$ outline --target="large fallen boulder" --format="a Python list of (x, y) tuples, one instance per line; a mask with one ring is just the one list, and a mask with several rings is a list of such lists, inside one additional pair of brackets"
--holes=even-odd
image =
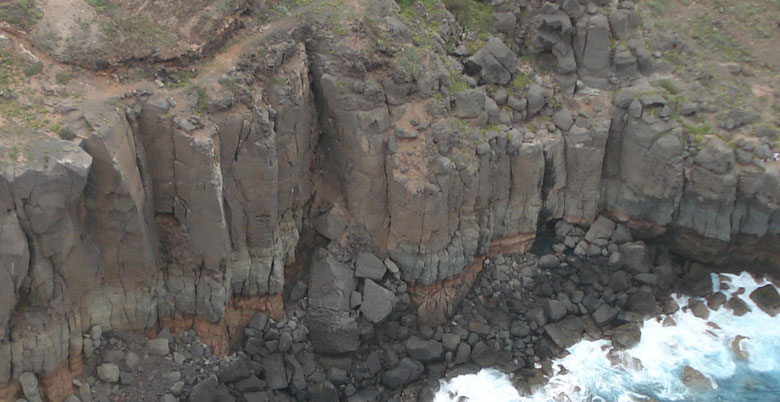
[(505, 85), (511, 80), (513, 74), (517, 68), (517, 56), (499, 39), (493, 37), (488, 40), (484, 46), (473, 55), (467, 59), (465, 63), (466, 73), (470, 75), (480, 75), (482, 83)]
[(406, 347), (410, 357), (425, 363), (440, 360), (444, 355), (444, 349), (442, 343), (434, 340), (426, 340), (416, 337), (411, 337), (406, 343)]
[(773, 317), (780, 313), (780, 295), (773, 285), (768, 284), (757, 289), (750, 293), (750, 297), (756, 304), (759, 308), (769, 315)]
[(331, 310), (317, 309), (309, 309), (307, 316), (310, 337), (314, 350), (319, 353), (330, 354), (338, 354), (355, 351), (359, 348), (360, 343), (359, 332), (357, 321), (346, 312), (335, 312)]
[(711, 382), (707, 377), (697, 370), (689, 366), (685, 366), (683, 369), (682, 378), (683, 383), (687, 386), (699, 390), (708, 390), (713, 388)]
[(568, 317), (558, 322), (549, 324), (544, 327), (544, 331), (551, 341), (561, 348), (567, 348), (573, 345), (579, 341), (585, 328), (584, 325), (579, 317)]
[(627, 323), (618, 327), (613, 330), (612, 339), (615, 347), (628, 349), (636, 345), (641, 340), (641, 332), (637, 323)]
[(338, 261), (324, 250), (321, 249), (316, 252), (315, 259), (311, 266), (311, 274), (308, 288), (309, 306), (311, 308), (329, 309), (335, 311), (348, 311), (350, 307), (350, 297), (351, 293), (356, 287), (356, 280), (354, 276), (354, 271), (348, 266)]
[(391, 291), (377, 284), (370, 279), (366, 279), (364, 285), (360, 310), (367, 319), (374, 323), (378, 323), (385, 319), (392, 311), (393, 307), (393, 303), (395, 296)]
[(381, 382), (386, 386), (395, 389), (400, 388), (415, 381), (424, 371), (424, 366), (418, 361), (408, 358), (404, 358), (397, 366), (385, 372), (381, 378)]

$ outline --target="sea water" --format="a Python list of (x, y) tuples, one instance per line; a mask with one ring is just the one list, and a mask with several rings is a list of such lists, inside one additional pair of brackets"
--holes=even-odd
[[(710, 313), (706, 320), (695, 317), (690, 310), (678, 312), (670, 316), (677, 324), (669, 326), (654, 318), (643, 323), (641, 340), (635, 347), (624, 351), (613, 351), (610, 359), (611, 343), (605, 340), (580, 342), (569, 348), (569, 355), (553, 362), (554, 374), (546, 385), (532, 395), (521, 397), (511, 384), (509, 376), (492, 369), (481, 370), (478, 374), (455, 377), (449, 382), (442, 381), (442, 386), (436, 395), (435, 402), (461, 401), (481, 402), (528, 401), (582, 401), (627, 402), (651, 400), (715, 402), (750, 401), (763, 402), (780, 401), (780, 313), (773, 318), (761, 310), (748, 296), (752, 291), (767, 284), (766, 280), (756, 280), (745, 272), (739, 275), (725, 274), (720, 277), (713, 274), (714, 289), (719, 289), (729, 297), (743, 287), (745, 292), (739, 296), (749, 307), (751, 311), (741, 316), (735, 316), (732, 311), (724, 307)], [(681, 378), (684, 366), (689, 366), (703, 374), (710, 382), (712, 389), (704, 390), (686, 386)], [(746, 361), (739, 357), (731, 345), (738, 336), (745, 337), (739, 343), (739, 348), (747, 354)], [(676, 300), (681, 307), (688, 304), (687, 296), (676, 296)]]

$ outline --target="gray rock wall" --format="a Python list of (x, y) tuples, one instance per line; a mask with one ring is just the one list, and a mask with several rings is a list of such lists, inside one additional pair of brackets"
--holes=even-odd
[(63, 361), (81, 356), (86, 333), (97, 324), (104, 330), (152, 328), (161, 319), (185, 316), (213, 323), (222, 319), (230, 296), (260, 296), (282, 292), (284, 266), (294, 261), (305, 203), (311, 198), (310, 167), (318, 133), (308, 75), (308, 62), (300, 42), (288, 47), (289, 57), (264, 75), (286, 80), (267, 94), (257, 93), (258, 103), (213, 111), (206, 124), (195, 117), (180, 123), (181, 108), (164, 95), (144, 99), (126, 113), (110, 104), (90, 104), (72, 115), (68, 126), (78, 133), (77, 143), (51, 139), (36, 145), (25, 164), (5, 169), (0, 179), (2, 288), (0, 304), (0, 384), (19, 377), (24, 371), (52, 375)]
[[(729, 144), (710, 136), (696, 150), (673, 119), (659, 117), (667, 102), (641, 84), (618, 91), (605, 113), (584, 111), (575, 115), (550, 101), (548, 91), (534, 83), (524, 96), (498, 96), (483, 88), (463, 90), (451, 103), (434, 96), (451, 90), (450, 73), (441, 58), (422, 53), (411, 67), (398, 56), (368, 55), (351, 45), (352, 36), (306, 37), (300, 30), (263, 44), (264, 55), (241, 58), (223, 83), (209, 88), (206, 105), (178, 106), (166, 91), (140, 98), (126, 111), (109, 104), (86, 105), (69, 117), (69, 126), (79, 135), (75, 141), (48, 140), (38, 144), (23, 164), (5, 169), (0, 177), (0, 375), (0, 385), (27, 372), (51, 374), (60, 363), (87, 351), (85, 334), (91, 327), (148, 329), (167, 317), (191, 317), (213, 324), (223, 320), (230, 298), (279, 294), (285, 285), (284, 269), (300, 261), (294, 253), (314, 221), (322, 223), (334, 243), (349, 235), (383, 259), (410, 285), (436, 285), (461, 273), (475, 259), (492, 250), (525, 252), (543, 223), (560, 219), (587, 227), (600, 212), (630, 226), (638, 238), (667, 235), (682, 252), (742, 255), (734, 245), (748, 244), (767, 250), (780, 234), (780, 173), (776, 163), (761, 167), (739, 165)], [(550, 4), (535, 19), (531, 53), (555, 55), (563, 91), (574, 103), (577, 79), (596, 87), (607, 87), (619, 75), (614, 60), (642, 59), (643, 48), (610, 49), (610, 37), (626, 38), (634, 25), (630, 11), (610, 15), (586, 13), (577, 1), (563, 1), (563, 8)], [(335, 300), (315, 300), (313, 326), (324, 333), (350, 335), (335, 352), (354, 350), (358, 328), (353, 316), (345, 315), (355, 283), (348, 281)], [(509, 48), (491, 39), (489, 48), (468, 62), (479, 80), (504, 83), (515, 71)], [(392, 3), (375, 2), (379, 24), (391, 25), (399, 40), (409, 41)], [(325, 267), (337, 266), (333, 260), (314, 260), (314, 286)], [(611, 98), (607, 91), (592, 91), (582, 97)], [(331, 203), (335, 223), (319, 208)], [(539, 114), (552, 118), (548, 121), (524, 124)], [(496, 124), (498, 106), (509, 120)], [(771, 268), (780, 265), (768, 252)]]
[[(700, 149), (687, 143), (679, 123), (660, 119), (654, 115), (655, 107), (647, 99), (642, 106), (642, 88), (629, 88), (616, 96), (607, 143), (605, 161), (601, 183), (602, 207), (621, 220), (630, 222), (634, 229), (647, 235), (658, 235), (670, 229), (686, 231), (702, 238), (720, 242), (722, 249), (739, 239), (753, 238), (746, 243), (754, 243), (763, 236), (776, 239), (778, 232), (774, 222), (780, 199), (777, 165), (745, 166), (736, 164), (734, 150), (726, 142), (715, 136), (705, 136)], [(623, 96), (630, 93), (628, 100)]]

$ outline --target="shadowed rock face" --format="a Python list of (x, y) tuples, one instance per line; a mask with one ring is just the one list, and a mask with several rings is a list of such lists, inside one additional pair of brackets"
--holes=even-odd
[[(98, 324), (104, 329), (148, 329), (165, 320), (189, 317), (205, 325), (223, 325), (231, 299), (281, 294), (285, 284), (285, 268), (311, 271), (309, 293), (311, 328), (316, 348), (333, 354), (358, 349), (360, 330), (349, 312), (352, 293), (359, 293), (351, 267), (332, 255), (302, 258), (314, 245), (301, 241), (315, 228), (333, 244), (359, 242), (383, 260), (387, 270), (409, 284), (422, 319), (442, 323), (468, 291), (485, 256), (499, 252), (526, 252), (543, 224), (556, 219), (587, 227), (602, 213), (631, 228), (636, 238), (662, 237), (681, 253), (707, 262), (758, 261), (777, 274), (780, 261), (773, 251), (780, 233), (780, 174), (776, 163), (760, 170), (736, 164), (733, 150), (722, 140), (710, 136), (696, 152), (684, 142), (680, 124), (657, 116), (664, 106), (641, 81), (616, 93), (574, 94), (577, 78), (593, 87), (606, 88), (616, 73), (609, 37), (625, 37), (635, 24), (627, 13), (586, 15), (576, 2), (566, 1), (563, 9), (547, 9), (532, 18), (532, 55), (554, 54), (563, 90), (577, 106), (588, 95), (600, 108), (584, 108), (576, 115), (552, 103), (550, 89), (533, 84), (522, 99), (496, 95), (480, 88), (453, 95), (454, 105), (435, 96), (451, 91), (450, 72), (440, 58), (422, 54), (411, 69), (403, 56), (358, 51), (366, 39), (352, 33), (340, 37), (299, 27), (260, 43), (264, 49), (238, 58), (223, 87), (209, 87), (209, 102), (196, 108), (179, 105), (165, 89), (118, 108), (106, 102), (85, 104), (68, 118), (77, 136), (74, 141), (49, 140), (36, 144), (25, 164), (4, 169), (0, 183), (0, 385), (19, 378), (25, 372), (52, 374), (62, 362), (82, 355), (84, 334)], [(466, 64), (476, 83), (506, 84), (516, 71), (516, 53), (493, 37)], [(368, 8), (380, 26), (410, 47), (409, 35), (392, 1), (379, 1)], [(379, 323), (388, 313), (380, 301), (391, 300), (389, 290), (364, 288), (364, 313)], [(547, 333), (561, 347), (572, 342), (567, 332), (582, 332), (579, 322), (550, 323)], [(608, 233), (588, 235), (588, 242), (606, 241), (616, 226), (610, 220)], [(508, 118), (497, 125), (493, 107), (500, 105)], [(539, 114), (553, 117), (553, 122), (524, 124)], [(638, 64), (646, 49), (630, 49)], [(602, 311), (605, 322), (615, 318), (610, 311)]]

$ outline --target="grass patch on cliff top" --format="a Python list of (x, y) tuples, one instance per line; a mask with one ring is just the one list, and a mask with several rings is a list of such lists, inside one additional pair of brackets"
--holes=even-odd
[(400, 9), (400, 16), (407, 26), (415, 44), (429, 49), (433, 49), (434, 35), (438, 34), (441, 24), (439, 16), (439, 12), (444, 10), (444, 6), (437, 0), (401, 0), (397, 3)]
[(712, 134), (712, 128), (709, 124), (705, 123), (697, 125), (683, 123), (683, 129), (689, 134), (693, 136), (694, 140), (694, 144), (698, 150), (703, 146), (706, 135)]
[(449, 89), (450, 95), (455, 95), (468, 89), (470, 89), (470, 87), (463, 75), (456, 72), (450, 69), (450, 85)]
[(444, 0), (444, 4), (448, 10), (452, 13), (464, 29), (468, 31), (478, 32), (489, 32), (494, 20), (493, 14), (494, 10), (493, 6), (489, 3), (485, 3), (474, 0)]

